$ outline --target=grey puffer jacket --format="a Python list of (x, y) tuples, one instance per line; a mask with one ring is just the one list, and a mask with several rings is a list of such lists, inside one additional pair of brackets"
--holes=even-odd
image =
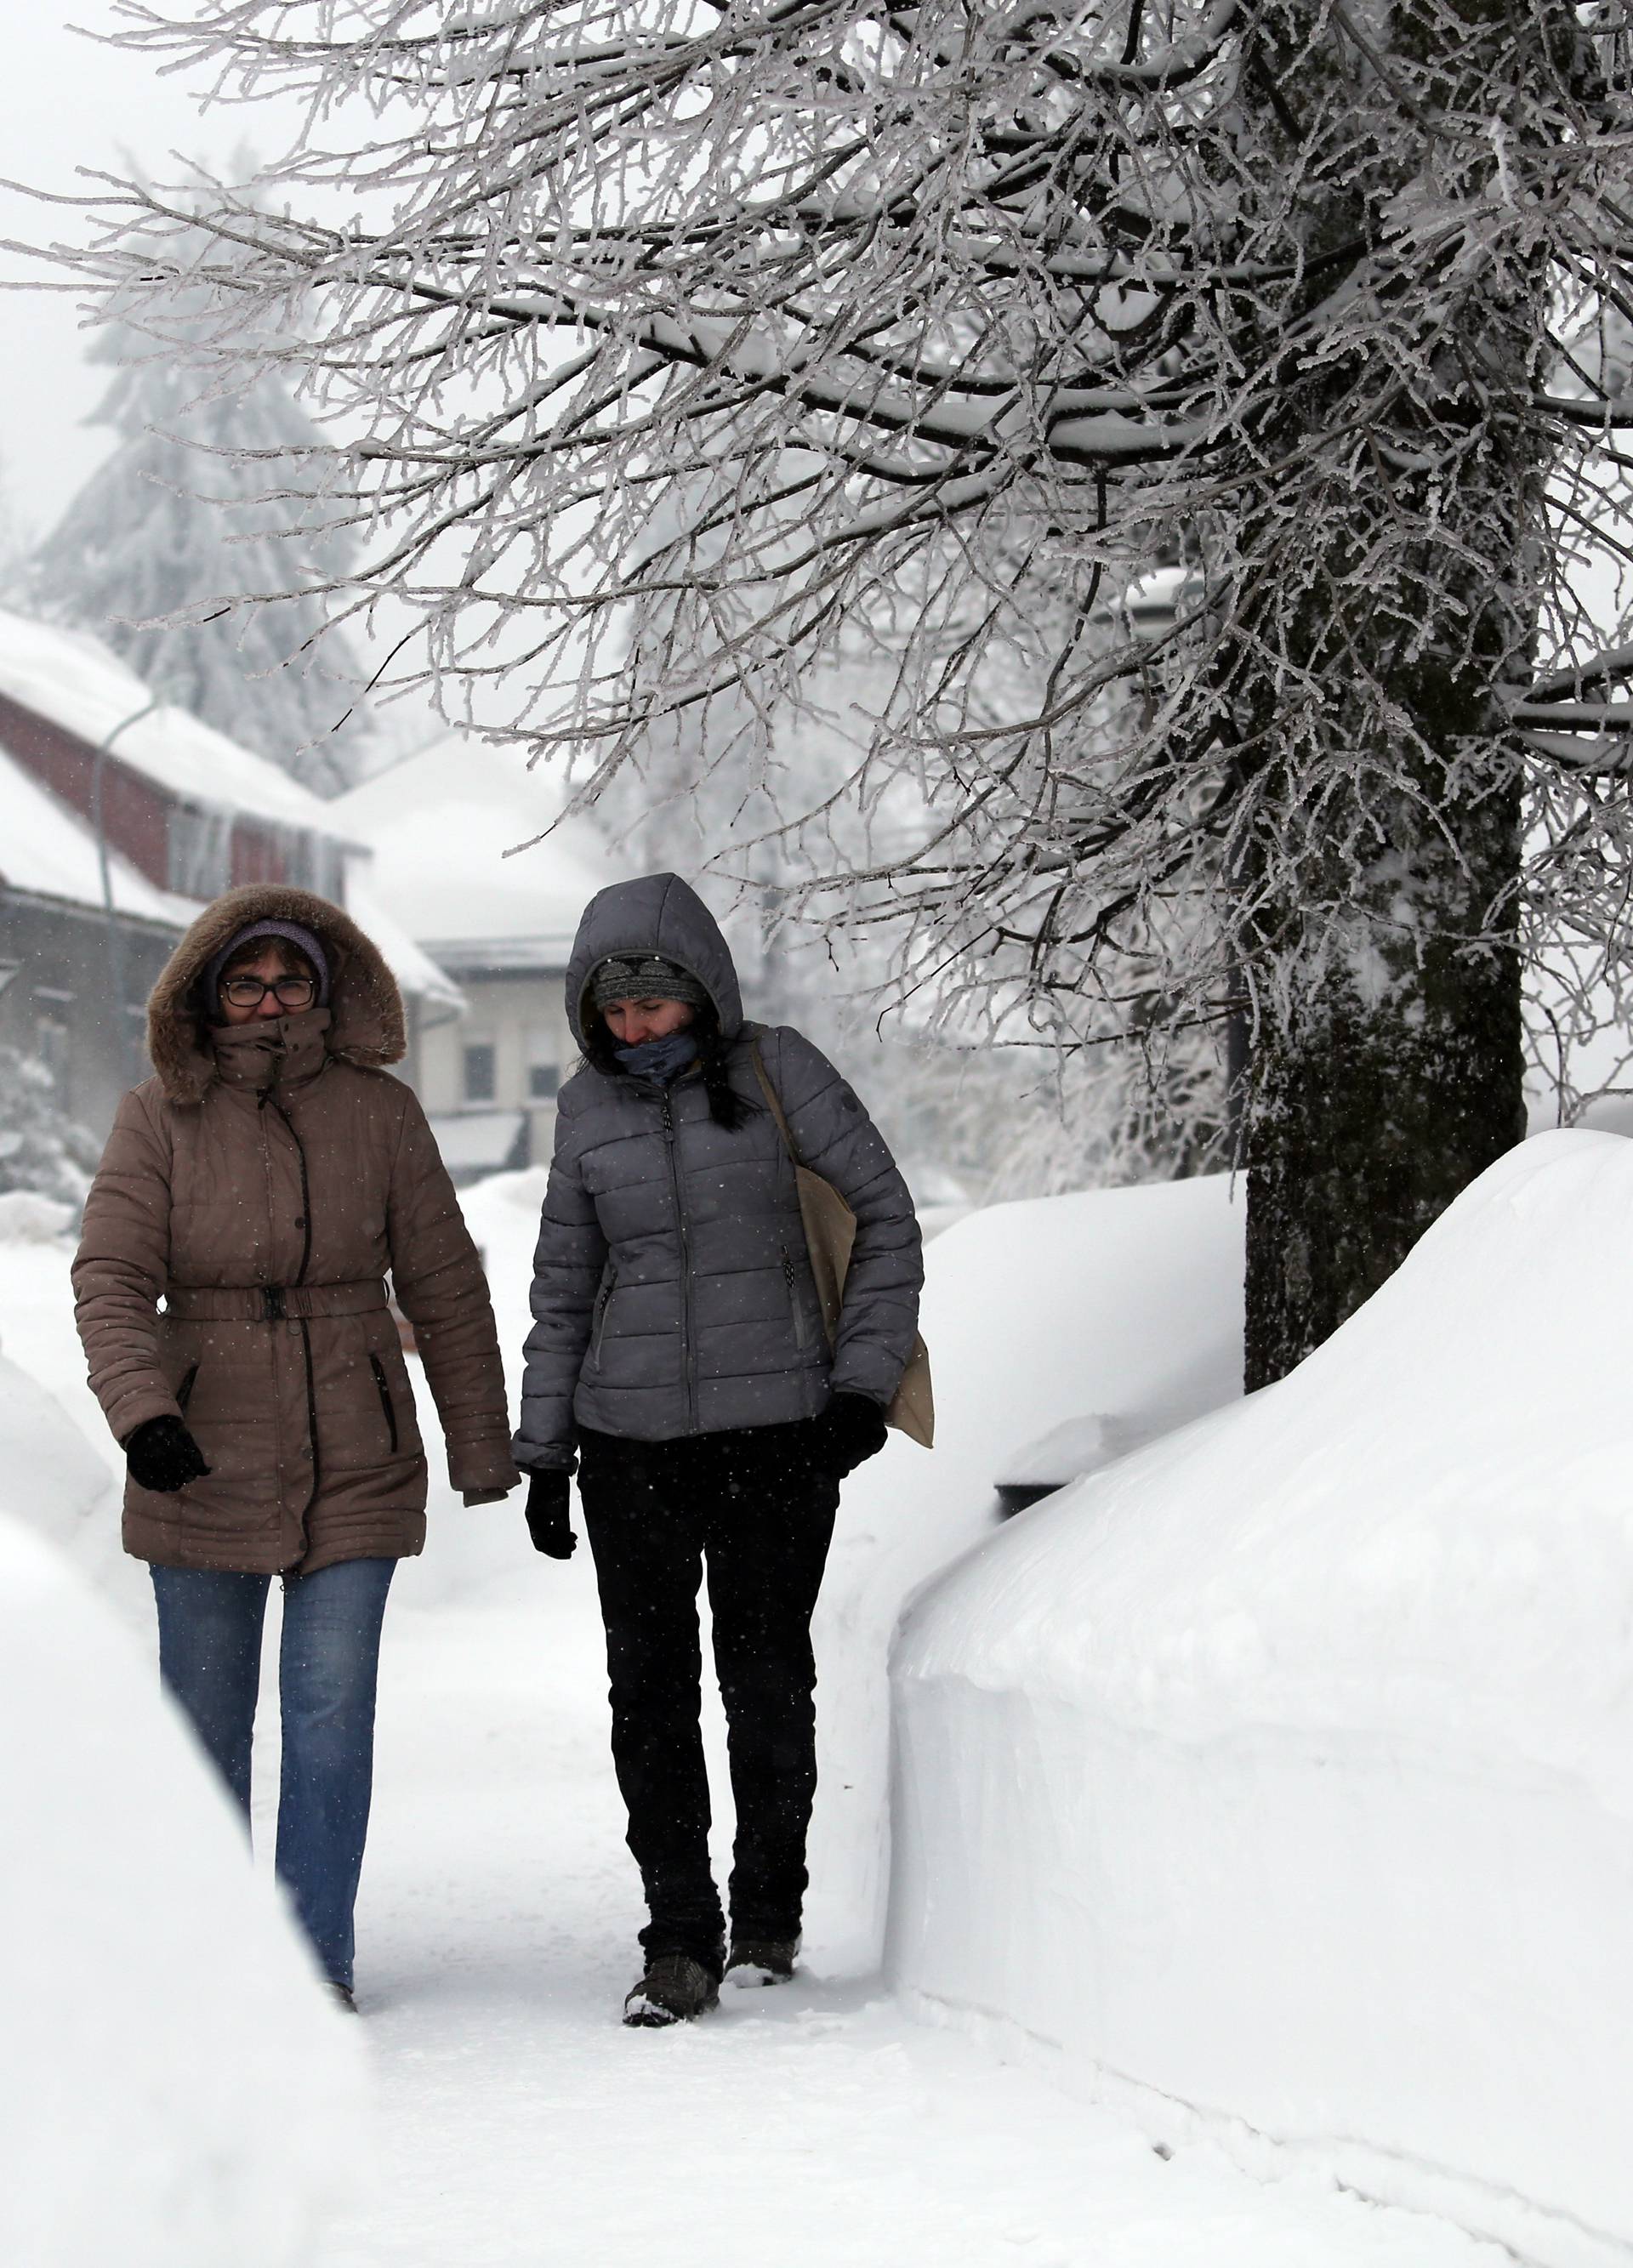
[[(594, 969), (610, 954), (658, 953), (682, 964), (706, 985), (719, 1019), (730, 1086), (749, 1107), (735, 1130), (717, 1124), (695, 1069), (669, 1086), (585, 1065), (564, 1085), (537, 1250), (516, 1458), (528, 1468), (571, 1467), (578, 1425), (649, 1442), (816, 1416), (837, 1389), (890, 1403), (913, 1345), (922, 1269), (920, 1233), (906, 1185), (856, 1095), (824, 1057), (793, 1028), (746, 1026), (730, 950), (708, 909), (680, 878), (661, 873), (610, 887), (593, 899), (581, 921), (566, 976), (567, 1015), (580, 1045), (586, 1041), (587, 988)], [(857, 1230), (837, 1342), (831, 1357), (806, 1252), (793, 1166), (755, 1076), (750, 1049), (756, 1041), (805, 1164), (838, 1187), (857, 1214)]]

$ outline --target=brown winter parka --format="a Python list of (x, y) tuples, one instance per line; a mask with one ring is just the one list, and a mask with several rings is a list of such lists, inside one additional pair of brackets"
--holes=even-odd
[[(122, 1529), (127, 1551), (162, 1566), (307, 1574), (346, 1558), (412, 1556), (424, 1545), (427, 1474), (411, 1388), (384, 1279), (410, 1319), (447, 1440), (450, 1482), (470, 1500), (515, 1486), (503, 1373), (486, 1279), (423, 1112), (412, 1092), (382, 1068), (405, 1052), (402, 998), (381, 954), (342, 910), (312, 894), (278, 884), (229, 891), (192, 924), (162, 974), (149, 1003), (148, 1048), (157, 1075), (123, 1097), (87, 1203), (73, 1281), (91, 1384), (119, 1441), (156, 1416), (181, 1415), (212, 1469), (172, 1496), (127, 1484)], [(208, 964), (246, 925), (264, 918), (296, 922), (318, 934), (330, 960), (329, 1006), (225, 1028), (199, 1012)]]

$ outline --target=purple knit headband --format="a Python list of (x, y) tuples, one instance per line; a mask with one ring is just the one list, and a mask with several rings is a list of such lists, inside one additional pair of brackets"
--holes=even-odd
[(237, 933), (227, 945), (209, 964), (206, 980), (210, 998), (214, 999), (222, 973), (232, 958), (246, 945), (262, 937), (276, 937), (295, 945), (310, 962), (317, 976), (317, 1005), (327, 1005), (330, 990), (330, 975), (326, 954), (315, 933), (297, 923), (270, 918), (251, 923)]

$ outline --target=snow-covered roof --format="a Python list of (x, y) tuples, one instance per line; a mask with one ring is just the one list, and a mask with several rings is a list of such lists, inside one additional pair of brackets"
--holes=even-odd
[(366, 861), (352, 862), (346, 887), (346, 910), (379, 949), (403, 991), (457, 1013), (464, 1012), (465, 998), (447, 975), (417, 946), (381, 902)]
[(568, 819), (546, 838), (509, 858), (504, 853), (539, 835), (557, 819), (564, 799), (560, 779), (539, 767), (529, 772), (521, 754), (451, 734), (357, 786), (329, 806), (336, 824), (374, 853), (368, 887), (404, 929), (446, 964), (454, 967), (563, 967), (586, 902), (623, 871), (589, 821)]
[[(87, 823), (0, 748), (0, 880), (15, 889), (98, 908), (104, 904), (100, 865), (94, 837)], [(200, 909), (194, 902), (161, 891), (119, 852), (109, 851), (109, 878), (115, 907), (121, 914), (183, 927), (193, 919)]]
[[(181, 709), (162, 704), (119, 733), (115, 749), (117, 761), (189, 802), (258, 816), (282, 825), (337, 836), (344, 831), (336, 804), (326, 803), (273, 762), (243, 747)], [(40, 623), (0, 608), (0, 692), (95, 747), (152, 699), (151, 690), (99, 640), (85, 633)]]
[[(0, 883), (19, 891), (99, 909), (104, 905), (101, 870), (94, 836), (87, 822), (0, 747)], [(404, 992), (459, 1012), (466, 1004), (456, 984), (417, 946), (381, 902), (370, 885), (366, 861), (354, 861), (347, 888), (348, 910), (376, 943)], [(115, 909), (123, 915), (183, 929), (196, 918), (203, 902), (160, 890), (118, 851), (109, 850), (109, 880)]]

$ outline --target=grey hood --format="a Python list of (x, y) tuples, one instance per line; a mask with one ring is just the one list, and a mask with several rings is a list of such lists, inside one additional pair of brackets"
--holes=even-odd
[(610, 886), (592, 898), (581, 918), (565, 976), (565, 1007), (571, 1030), (581, 1049), (586, 1043), (585, 997), (591, 976), (602, 961), (614, 954), (656, 953), (680, 964), (705, 985), (714, 1005), (723, 1038), (729, 1042), (736, 1038), (743, 1023), (741, 991), (730, 950), (716, 920), (694, 890), (679, 876), (661, 872)]

